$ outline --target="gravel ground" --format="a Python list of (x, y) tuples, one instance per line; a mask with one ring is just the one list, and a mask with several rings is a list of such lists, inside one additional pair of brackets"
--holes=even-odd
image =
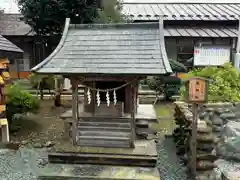
[[(18, 151), (12, 151), (8, 150), (0, 149), (0, 167), (1, 180), (36, 180), (36, 177), (41, 169), (41, 167), (47, 163), (47, 155), (45, 149), (38, 149), (22, 148)], [(61, 133), (62, 129), (62, 121), (58, 117), (59, 114), (63, 112), (65, 108), (61, 109), (54, 109), (51, 107), (52, 101), (47, 102), (45, 100), (42, 105), (42, 110), (38, 114), (37, 120), (34, 120), (34, 126), (38, 125), (40, 128), (36, 129), (32, 136), (32, 128), (23, 128), (27, 130), (30, 129), (29, 132), (21, 131), (15, 135), (12, 139), (18, 141), (30, 141), (33, 143), (39, 143), (44, 144), (48, 140), (54, 141), (56, 135)], [(157, 145), (158, 151), (158, 167), (160, 172), (161, 180), (187, 180), (187, 176), (185, 172), (185, 168), (181, 166), (176, 155), (175, 151), (175, 146), (172, 139), (166, 138), (165, 142), (161, 142)], [(53, 172), (61, 172), (64, 168), (64, 166), (58, 165), (49, 165), (47, 169)], [(74, 173), (78, 174), (82, 174), (86, 173), (84, 168), (76, 168)], [(33, 126), (32, 122), (29, 126)], [(93, 172), (97, 172), (96, 168)]]
[(173, 138), (167, 137), (163, 142), (159, 142), (157, 145), (158, 157), (158, 170), (159, 168), (160, 176), (161, 180), (189, 180), (186, 173), (186, 167), (180, 164), (180, 162), (177, 156), (176, 155), (176, 151), (174, 143), (172, 139)]
[(36, 178), (34, 175), (32, 168), (30, 165), (29, 161), (29, 157), (28, 151), (26, 151), (22, 154), (20, 156), (20, 152), (13, 151), (2, 149), (0, 151), (0, 167), (1, 180), (35, 180)]
[[(22, 148), (18, 151), (13, 151), (1, 149), (0, 152), (0, 167), (1, 180), (36, 180), (36, 177), (41, 170), (42, 166), (46, 164), (47, 158), (46, 150), (42, 149), (34, 149)], [(175, 147), (171, 138), (165, 138), (167, 139), (157, 145), (158, 151), (158, 166), (161, 176), (161, 180), (188, 180), (186, 172), (184, 167), (180, 164), (178, 159), (175, 153)], [(64, 166), (58, 165), (50, 165), (48, 171), (61, 172), (64, 168)], [(80, 168), (75, 168), (74, 174), (78, 175), (86, 173), (84, 168), (78, 169)], [(93, 172), (97, 172), (96, 168)], [(87, 172), (88, 175), (90, 172)]]

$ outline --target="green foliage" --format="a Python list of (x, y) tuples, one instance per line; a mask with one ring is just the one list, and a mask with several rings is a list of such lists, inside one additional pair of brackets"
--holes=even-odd
[(169, 62), (173, 72), (187, 72), (187, 68), (184, 64), (180, 63), (175, 60), (173, 60), (169, 59)]
[(171, 98), (173, 95), (177, 95), (179, 92), (181, 84), (181, 80), (177, 77), (168, 75), (162, 75), (160, 76), (155, 76), (152, 78), (148, 80), (148, 84), (150, 88), (150, 89), (154, 90), (159, 94), (164, 94), (167, 99)]
[(8, 85), (6, 88), (7, 95), (6, 100), (6, 115), (11, 128), (12, 121), (15, 119), (13, 118), (15, 114), (21, 114), (30, 112), (34, 113), (38, 112), (37, 111), (40, 107), (40, 103), (38, 99), (30, 94), (30, 93), (26, 91), (17, 83), (16, 84)]
[(55, 81), (55, 77), (52, 75), (41, 75), (32, 73), (29, 77), (29, 80), (32, 86), (32, 88), (40, 90), (44, 90), (45, 89), (50, 90), (54, 89)]
[[(227, 63), (220, 67), (210, 67), (200, 68), (194, 69), (191, 71), (186, 75), (185, 80), (191, 77), (198, 76), (206, 78), (207, 78), (213, 81), (209, 85), (209, 96), (208, 94), (209, 101), (214, 101), (212, 102), (220, 101), (235, 102), (240, 101), (240, 75), (239, 71), (235, 68), (233, 67), (231, 63)], [(185, 89), (186, 88), (182, 87), (181, 92), (182, 100), (184, 97)]]
[(124, 18), (121, 13), (121, 9), (122, 9), (121, 5), (120, 0), (103, 0), (102, 2), (103, 10), (99, 10), (97, 0), (53, 0), (55, 1), (47, 0), (19, 0), (19, 5), (21, 13), (24, 15), (25, 22), (30, 25), (35, 32), (39, 35), (48, 35), (61, 34), (63, 29), (66, 18), (71, 18), (72, 23), (78, 24), (91, 23), (97, 22), (98, 23), (112, 23), (123, 22)]
[(126, 19), (122, 13), (121, 14), (122, 8), (122, 3), (121, 5), (122, 0), (110, 0), (112, 1), (106, 0), (102, 0), (102, 3), (103, 9), (98, 11), (98, 16), (95, 20), (95, 23), (118, 23), (126, 21)]
[(97, 5), (96, 0), (20, 0), (18, 1), (21, 13), (24, 15), (25, 22), (30, 25), (35, 32), (39, 35), (48, 35), (61, 34), (65, 21), (67, 17), (72, 19), (73, 23), (92, 23), (97, 16)]

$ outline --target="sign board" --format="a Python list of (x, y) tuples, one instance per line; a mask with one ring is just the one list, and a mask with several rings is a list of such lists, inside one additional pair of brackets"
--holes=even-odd
[(187, 97), (189, 102), (197, 103), (206, 102), (207, 100), (207, 96), (208, 84), (207, 80), (196, 77), (197, 78), (192, 78), (188, 80), (187, 86), (188, 92)]
[(230, 46), (221, 46), (215, 45), (217, 46), (211, 45), (202, 45), (200, 46), (195, 46), (194, 49), (194, 66), (220, 66), (227, 62), (230, 62), (230, 56), (231, 52), (230, 50)]

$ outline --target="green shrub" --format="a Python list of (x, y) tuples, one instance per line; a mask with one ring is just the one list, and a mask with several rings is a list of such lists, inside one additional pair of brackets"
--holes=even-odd
[(42, 75), (34, 74), (34, 73), (29, 76), (29, 78), (30, 82), (33, 89), (44, 90), (50, 90), (54, 89), (55, 83), (55, 79), (53, 75)]
[(153, 78), (149, 79), (148, 80), (148, 84), (150, 88), (150, 89), (154, 90), (159, 94), (164, 94), (165, 98), (169, 100), (172, 96), (180, 94), (179, 93), (179, 92), (181, 84), (181, 79), (175, 76), (166, 75), (162, 75), (160, 76), (154, 76)]
[(6, 89), (7, 94), (6, 99), (6, 114), (10, 128), (14, 120), (14, 118), (13, 118), (15, 114), (21, 114), (30, 112), (35, 113), (37, 112), (40, 107), (40, 103), (38, 99), (30, 94), (30, 93), (24, 90), (20, 85), (16, 83), (17, 84), (12, 84), (7, 86)]
[[(213, 81), (209, 85), (209, 92), (208, 97), (209, 101), (215, 102), (219, 101), (236, 102), (240, 101), (240, 75), (239, 71), (235, 68), (233, 67), (231, 63), (226, 63), (221, 67), (209, 67), (193, 69), (193, 70), (186, 74), (185, 80), (191, 77), (198, 76), (206, 78), (207, 78)], [(185, 87), (181, 87), (181, 99), (184, 99)]]

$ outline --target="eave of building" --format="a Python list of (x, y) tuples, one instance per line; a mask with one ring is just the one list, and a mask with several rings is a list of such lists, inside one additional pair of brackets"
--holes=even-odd
[(197, 20), (212, 21), (221, 21), (238, 20), (240, 15), (240, 3), (183, 3), (147, 3), (149, 2), (141, 3), (136, 2), (134, 3), (129, 3), (125, 2), (127, 3), (123, 3), (123, 14), (129, 19), (135, 21), (147, 21), (156, 20), (162, 17), (166, 20), (192, 20), (199, 21)]
[(14, 44), (2, 36), (0, 34), (0, 56), (3, 57), (19, 56), (22, 56), (23, 50), (22, 50)]

